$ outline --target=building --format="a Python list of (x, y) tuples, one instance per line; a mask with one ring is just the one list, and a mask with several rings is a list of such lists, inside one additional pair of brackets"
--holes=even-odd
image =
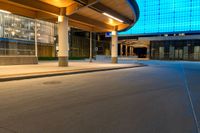
[[(38, 55), (40, 57), (46, 56), (53, 57), (55, 56), (55, 46), (54, 42), (55, 28), (55, 24), (49, 22), (38, 20), (36, 21), (33, 19), (12, 14), (11, 13), (3, 12), (0, 11), (0, 52), (1, 60), (0, 64), (7, 64), (8, 61), (6, 57), (8, 57), (23, 56), (24, 58)], [(37, 27), (37, 48), (35, 45), (35, 38), (36, 40), (35, 31), (35, 27)], [(13, 63), (14, 64), (21, 61), (16, 59)], [(36, 58), (35, 61), (33, 58), (32, 63), (37, 63), (37, 62)], [(34, 49), (38, 48), (38, 52)]]
[[(111, 54), (113, 63), (117, 63), (118, 51), (117, 52), (118, 37), (117, 32), (130, 28), (137, 20), (139, 16), (137, 3), (133, 0), (84, 0), (14, 0), (0, 1), (0, 35), (1, 39), (0, 46), (0, 65), (17, 64), (37, 64), (38, 60), (38, 56), (42, 57), (49, 56), (58, 56), (59, 66), (68, 66), (68, 61), (69, 55), (82, 56), (90, 56), (90, 60), (92, 58), (93, 48), (93, 35), (98, 32), (112, 32), (111, 47), (112, 51)], [(80, 50), (79, 46), (85, 45), (85, 42), (80, 45), (81, 39), (73, 38), (73, 31), (70, 29), (77, 29), (87, 31), (88, 36), (86, 41), (90, 47), (85, 47)], [(70, 50), (70, 40), (72, 44)], [(125, 10), (121, 10), (122, 7)], [(77, 43), (73, 42), (77, 41)]]
[[(150, 42), (145, 44), (147, 49), (146, 52), (150, 57), (152, 59), (177, 60), (200, 60), (200, 13), (199, 15), (200, 9), (200, 0), (156, 0), (152, 1), (148, 0), (136, 0), (138, 4), (140, 12), (140, 16), (138, 21), (133, 27), (128, 30), (124, 32), (120, 32), (121, 39), (122, 45), (126, 45), (127, 43), (132, 47), (140, 45), (142, 41), (148, 41)], [(127, 40), (124, 42), (122, 41)]]

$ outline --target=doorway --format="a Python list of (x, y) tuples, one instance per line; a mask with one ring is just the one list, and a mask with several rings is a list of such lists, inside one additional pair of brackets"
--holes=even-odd
[(141, 48), (134, 48), (134, 52), (138, 57), (139, 58), (146, 58), (147, 56), (147, 48), (143, 47)]
[(183, 49), (181, 48), (177, 48), (179, 49), (175, 49), (175, 59), (178, 60), (183, 60)]

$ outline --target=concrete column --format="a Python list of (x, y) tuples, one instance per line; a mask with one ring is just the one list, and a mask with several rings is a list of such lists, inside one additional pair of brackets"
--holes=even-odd
[(68, 18), (65, 16), (63, 16), (63, 18), (62, 22), (59, 22), (58, 27), (58, 47), (59, 51), (58, 52), (59, 66), (64, 67), (64, 66), (68, 66), (68, 57), (69, 53), (68, 50), (69, 52), (69, 47), (68, 32), (68, 27), (69, 29), (68, 22)]
[(118, 63), (118, 38), (117, 31), (113, 31), (112, 34), (112, 44), (111, 51), (112, 63)]
[(120, 44), (120, 56), (123, 56), (123, 44)]
[(93, 52), (92, 43), (92, 32), (90, 32), (90, 56), (89, 59), (91, 63), (92, 61)]
[(131, 56), (133, 56), (133, 47), (131, 45)]
[(126, 45), (125, 54), (127, 57), (128, 55), (128, 45)]
[(148, 45), (147, 48), (147, 57), (145, 57), (149, 59), (150, 57), (150, 45)]
[(133, 48), (134, 47), (130, 46), (130, 56), (133, 56)]

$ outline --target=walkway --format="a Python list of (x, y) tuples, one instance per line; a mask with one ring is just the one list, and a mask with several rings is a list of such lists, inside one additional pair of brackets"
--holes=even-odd
[(55, 61), (42, 61), (44, 62), (39, 62), (39, 64), (37, 65), (16, 65), (4, 66), (0, 66), (0, 82), (3, 81), (19, 79), (23, 79), (39, 77), (43, 77), (61, 75), (65, 75), (79, 73), (93, 72), (98, 71), (102, 71), (120, 69), (128, 68), (139, 67), (143, 65), (137, 63), (131, 64), (114, 64), (102, 62), (101, 63), (95, 62), (91, 63), (84, 61), (73, 61), (69, 63), (69, 67), (58, 67), (58, 63)]

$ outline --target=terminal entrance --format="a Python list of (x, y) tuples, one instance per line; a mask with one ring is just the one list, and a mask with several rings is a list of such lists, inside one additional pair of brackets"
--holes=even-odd
[(147, 56), (147, 48), (143, 47), (141, 48), (134, 48), (134, 52), (138, 57), (139, 58), (146, 58)]
[(149, 45), (150, 41), (144, 40), (129, 39), (125, 39), (123, 40), (119, 40), (119, 52), (121, 57), (128, 57), (136, 59), (139, 58), (147, 58), (148, 60), (150, 52), (148, 51), (150, 51), (149, 47), (150, 49)]
[(151, 59), (169, 60), (189, 60), (194, 61), (192, 60), (199, 61), (200, 59), (200, 40), (186, 40), (182, 41), (178, 40), (173, 40), (171, 41), (151, 41), (150, 43), (150, 47)]
[(175, 59), (178, 60), (182, 60), (183, 58), (183, 49), (176, 49), (175, 52)]

